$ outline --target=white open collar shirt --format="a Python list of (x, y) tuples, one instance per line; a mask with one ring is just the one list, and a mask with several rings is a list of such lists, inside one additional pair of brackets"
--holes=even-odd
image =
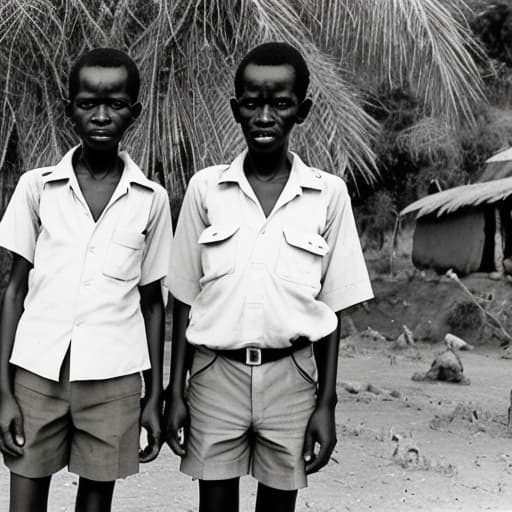
[(340, 178), (307, 166), (294, 154), (290, 176), (272, 212), (266, 218), (243, 170), (245, 151), (229, 165), (210, 167), (195, 174), (190, 181), (180, 213), (171, 255), (173, 263), (169, 279), (171, 294), (191, 307), (187, 339), (193, 344), (216, 348), (271, 347), (276, 348), (289, 346), (291, 341), (302, 335), (316, 342), (333, 331), (337, 324), (336, 312), (373, 297), (372, 291), (356, 228), (346, 185)]
[(172, 232), (169, 203), (165, 189), (147, 178), (125, 152), (120, 153), (125, 169), (109, 202), (98, 220), (94, 221), (77, 181), (72, 165), (73, 147), (56, 166), (35, 169), (22, 175), (0, 224), (0, 245), (34, 263), (29, 275), (28, 292), (17, 330), (10, 362), (48, 379), (58, 381), (61, 364), (70, 346), (70, 380), (98, 380), (130, 374), (151, 368), (138, 287), (159, 280), (163, 283), (168, 273)]

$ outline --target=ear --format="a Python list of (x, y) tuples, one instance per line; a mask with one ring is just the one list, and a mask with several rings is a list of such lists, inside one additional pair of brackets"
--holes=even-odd
[(301, 124), (304, 122), (308, 115), (312, 106), (313, 102), (311, 98), (305, 98), (299, 105), (298, 110), (296, 116), (296, 122), (297, 124)]
[(65, 114), (67, 117), (71, 117), (72, 115), (72, 101), (66, 98), (63, 101), (65, 110)]
[(230, 104), (233, 115), (234, 118), (236, 123), (240, 123), (239, 106), (237, 99), (233, 97), (234, 98), (230, 98)]
[(132, 122), (136, 120), (139, 116), (142, 110), (142, 105), (139, 101), (131, 106), (131, 117)]

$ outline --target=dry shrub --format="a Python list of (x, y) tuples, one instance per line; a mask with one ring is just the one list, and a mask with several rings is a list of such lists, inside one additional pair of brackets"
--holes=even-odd
[(447, 325), (452, 331), (457, 332), (475, 331), (481, 328), (484, 322), (483, 313), (475, 303), (470, 301), (458, 301), (450, 309), (447, 314), (445, 321)]

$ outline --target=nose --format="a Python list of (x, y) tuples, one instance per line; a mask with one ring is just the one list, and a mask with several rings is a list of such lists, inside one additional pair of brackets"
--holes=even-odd
[(271, 108), (268, 104), (263, 104), (258, 110), (258, 115), (256, 121), (259, 125), (268, 125), (273, 123), (273, 119), (272, 115)]
[(108, 108), (105, 104), (101, 103), (96, 107), (95, 111), (94, 109), (94, 114), (92, 118), (92, 121), (99, 124), (106, 124), (110, 121), (109, 110)]

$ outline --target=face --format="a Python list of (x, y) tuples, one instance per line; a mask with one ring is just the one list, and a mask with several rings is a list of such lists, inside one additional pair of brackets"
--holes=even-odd
[(97, 151), (103, 151), (116, 149), (125, 132), (139, 114), (141, 107), (139, 103), (133, 104), (127, 89), (127, 70), (123, 67), (83, 67), (79, 73), (79, 86), (75, 96), (67, 107), (66, 111), (73, 123), (76, 133), (80, 138), (84, 147)]
[(295, 71), (293, 67), (288, 65), (276, 65), (268, 66), (249, 64), (243, 72), (242, 91), (239, 97), (231, 100), (231, 106), (236, 121), (240, 124), (249, 149), (258, 152), (271, 152), (283, 149), (287, 150), (289, 136), (294, 125), (302, 123), (306, 118), (311, 106), (311, 100), (299, 101), (294, 91)]

